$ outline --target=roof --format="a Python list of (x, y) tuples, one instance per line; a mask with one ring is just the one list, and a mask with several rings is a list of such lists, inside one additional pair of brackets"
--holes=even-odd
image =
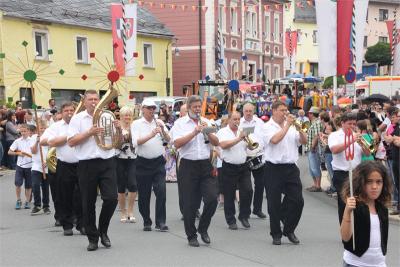
[[(121, 3), (121, 0), (5, 0), (0, 0), (0, 10), (3, 11), (5, 16), (55, 23), (85, 27), (106, 30), (111, 30), (110, 5), (112, 2)], [(138, 24), (137, 28), (138, 34), (165, 36), (169, 38), (173, 36), (172, 32), (154, 16), (147, 10), (138, 5)]]
[(294, 7), (295, 9), (294, 12), (294, 22), (317, 23), (316, 22), (316, 13), (315, 6), (311, 6), (304, 0), (302, 3), (303, 8), (298, 7), (295, 3)]

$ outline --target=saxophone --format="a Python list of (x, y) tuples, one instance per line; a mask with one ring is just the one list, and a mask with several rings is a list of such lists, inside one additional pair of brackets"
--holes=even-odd
[(113, 122), (117, 119), (113, 112), (105, 109), (113, 100), (114, 98), (118, 97), (118, 92), (111, 83), (109, 88), (98, 104), (96, 105), (93, 116), (93, 125), (96, 125), (98, 127), (104, 128), (104, 132), (100, 135), (96, 135), (94, 136), (96, 143), (101, 149), (106, 150), (110, 150), (116, 148), (120, 145), (122, 137), (122, 133), (121, 129), (115, 127)]
[[(57, 162), (56, 147), (51, 147), (48, 152), (46, 158), (46, 163), (48, 168), (50, 172), (55, 173), (56, 173)], [(85, 109), (84, 102), (84, 96), (82, 95), (80, 95), (81, 97), (80, 101), (76, 107), (76, 108), (73, 115), (75, 115), (79, 113)]]

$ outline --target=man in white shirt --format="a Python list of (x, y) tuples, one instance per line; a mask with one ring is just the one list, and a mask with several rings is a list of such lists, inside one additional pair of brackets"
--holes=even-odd
[(62, 189), (57, 192), (59, 195), (60, 217), (60, 221), (63, 227), (65, 237), (73, 235), (73, 215), (76, 215), (76, 229), (82, 233), (80, 234), (85, 234), (84, 228), (82, 226), (82, 204), (77, 172), (78, 161), (74, 149), (67, 144), (68, 127), (75, 110), (74, 106), (72, 102), (67, 102), (61, 105), (62, 118), (63, 119), (51, 125), (47, 141), (48, 145), (56, 148), (57, 162), (56, 174), (57, 178), (57, 182)]
[[(341, 117), (341, 128), (338, 130), (330, 134), (328, 138), (328, 145), (332, 153), (333, 184), (336, 189), (338, 193), (338, 210), (339, 222), (341, 223), (345, 205), (343, 201), (340, 196), (342, 189), (344, 181), (348, 180), (350, 167), (349, 161), (346, 158), (346, 154), (345, 150), (350, 146), (354, 146), (354, 157), (351, 163), (351, 169), (355, 169), (361, 162), (361, 158), (363, 153), (361, 146), (357, 143), (360, 139), (360, 134), (354, 132), (356, 125), (356, 117), (357, 115), (351, 112), (346, 112)], [(354, 141), (346, 145), (345, 144), (345, 133), (350, 130), (353, 132)], [(368, 150), (364, 153), (369, 155)]]
[[(261, 133), (264, 122), (255, 115), (254, 116), (254, 112), (255, 106), (251, 103), (246, 103), (243, 107), (243, 116), (240, 120), (240, 124), (239, 128), (254, 127), (254, 133), (252, 136), (254, 142), (258, 142), (260, 146), (258, 149), (259, 153), (257, 153), (257, 156), (262, 156), (263, 152), (262, 142), (259, 142), (262, 140)], [(262, 211), (262, 205), (265, 186), (264, 177), (264, 168), (260, 167), (251, 171), (253, 175), (254, 181), (254, 186), (253, 209), (253, 214), (257, 215), (260, 218), (266, 218), (266, 215)]]
[(156, 197), (155, 210), (155, 228), (160, 231), (168, 231), (168, 227), (166, 224), (166, 186), (165, 178), (166, 174), (165, 165), (166, 161), (163, 155), (165, 151), (165, 145), (170, 139), (163, 121), (155, 119), (154, 114), (157, 106), (153, 100), (147, 99), (142, 102), (142, 111), (143, 117), (133, 122), (131, 126), (132, 144), (137, 140), (137, 149), (136, 172), (139, 200), (139, 210), (144, 222), (144, 231), (151, 231), (152, 221), (150, 217), (150, 203), (152, 188)]
[(240, 200), (239, 213), (238, 219), (246, 229), (251, 227), (248, 221), (251, 211), (252, 188), (250, 171), (246, 162), (246, 155), (247, 143), (243, 141), (246, 136), (244, 132), (239, 130), (240, 118), (241, 117), (239, 112), (231, 112), (228, 117), (228, 126), (223, 128), (218, 131), (217, 136), (219, 140), (219, 144), (222, 150), (222, 184), (224, 199), (224, 210), (226, 222), (231, 230), (236, 230), (238, 229), (235, 216), (235, 203), (236, 191), (239, 187)]
[[(77, 170), (82, 199), (82, 212), (83, 222), (89, 242), (87, 249), (89, 251), (97, 250), (99, 236), (103, 245), (107, 248), (111, 247), (111, 243), (107, 234), (110, 221), (117, 205), (117, 184), (115, 154), (115, 149), (103, 150), (97, 145), (94, 136), (104, 133), (104, 129), (93, 124), (93, 116), (96, 105), (99, 103), (99, 96), (96, 90), (88, 90), (85, 92), (84, 105), (86, 110), (79, 113), (72, 118), (69, 124), (67, 141), (68, 145), (75, 148), (75, 154), (79, 161)], [(95, 208), (98, 186), (103, 202), (101, 212), (99, 218), (99, 224), (97, 229), (96, 225), (96, 212)], [(115, 123), (117, 127), (121, 126)]]
[[(176, 121), (174, 126), (173, 135), (174, 146), (178, 149), (180, 156), (179, 177), (180, 175), (183, 195), (184, 220), (185, 230), (190, 246), (199, 247), (197, 239), (197, 231), (201, 236), (202, 240), (207, 244), (211, 243), (207, 231), (217, 206), (217, 179), (212, 176), (212, 166), (210, 160), (210, 145), (218, 146), (218, 139), (214, 134), (203, 132), (206, 127), (210, 123), (207, 119), (200, 117), (202, 103), (200, 97), (196, 95), (191, 95), (187, 101), (188, 115)], [(195, 222), (196, 213), (198, 206), (198, 201), (202, 198), (204, 203), (203, 212), (200, 218), (198, 229), (196, 231)]]
[[(270, 218), (270, 233), (273, 239), (273, 245), (280, 245), (282, 234), (288, 237), (289, 241), (295, 244), (300, 243), (294, 232), (301, 217), (304, 201), (302, 194), (302, 186), (300, 178), (300, 171), (296, 164), (298, 159), (298, 145), (307, 143), (307, 136), (303, 131), (298, 131), (292, 126), (295, 120), (294, 116), (288, 114), (288, 110), (286, 104), (278, 100), (272, 104), (272, 118), (263, 126), (264, 155), (268, 156), (266, 158), (265, 173), (264, 173), (267, 192), (268, 211)], [(279, 221), (282, 221), (284, 226), (282, 231)], [(283, 202), (281, 199), (282, 194), (284, 194)]]

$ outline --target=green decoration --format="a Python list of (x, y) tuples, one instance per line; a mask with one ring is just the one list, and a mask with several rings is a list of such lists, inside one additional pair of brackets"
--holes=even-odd
[(49, 49), (48, 52), (49, 55), (52, 55), (53, 54), (53, 50), (51, 49)]
[(12, 101), (13, 103), (13, 97), (8, 97), (7, 100), (7, 102), (11, 103)]
[(24, 47), (27, 47), (28, 43), (27, 41), (23, 41), (22, 44)]
[(5, 53), (0, 53), (0, 59), (4, 59), (5, 57)]
[(60, 75), (62, 75), (66, 72), (62, 69), (60, 69), (59, 72)]
[(28, 70), (24, 72), (23, 76), (25, 80), (25, 81), (30, 82), (34, 82), (37, 78), (37, 74), (32, 70)]
[(37, 105), (36, 104), (32, 104), (32, 109), (37, 109)]

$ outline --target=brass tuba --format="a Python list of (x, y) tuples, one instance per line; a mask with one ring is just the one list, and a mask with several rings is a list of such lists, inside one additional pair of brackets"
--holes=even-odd
[[(50, 172), (55, 173), (56, 173), (57, 162), (56, 147), (51, 147), (48, 151), (46, 158), (46, 163), (48, 168)], [(79, 113), (85, 109), (84, 102), (84, 96), (82, 95), (80, 95), (81, 97), (80, 101), (76, 107), (73, 115), (75, 115)]]
[(113, 100), (114, 98), (118, 97), (118, 92), (111, 83), (109, 88), (98, 104), (96, 105), (93, 116), (93, 125), (99, 127), (104, 128), (104, 132), (100, 135), (95, 135), (94, 137), (97, 144), (101, 149), (106, 150), (110, 150), (116, 148), (118, 148), (121, 143), (122, 134), (121, 129), (115, 128), (113, 121), (117, 120), (113, 112), (105, 109)]

